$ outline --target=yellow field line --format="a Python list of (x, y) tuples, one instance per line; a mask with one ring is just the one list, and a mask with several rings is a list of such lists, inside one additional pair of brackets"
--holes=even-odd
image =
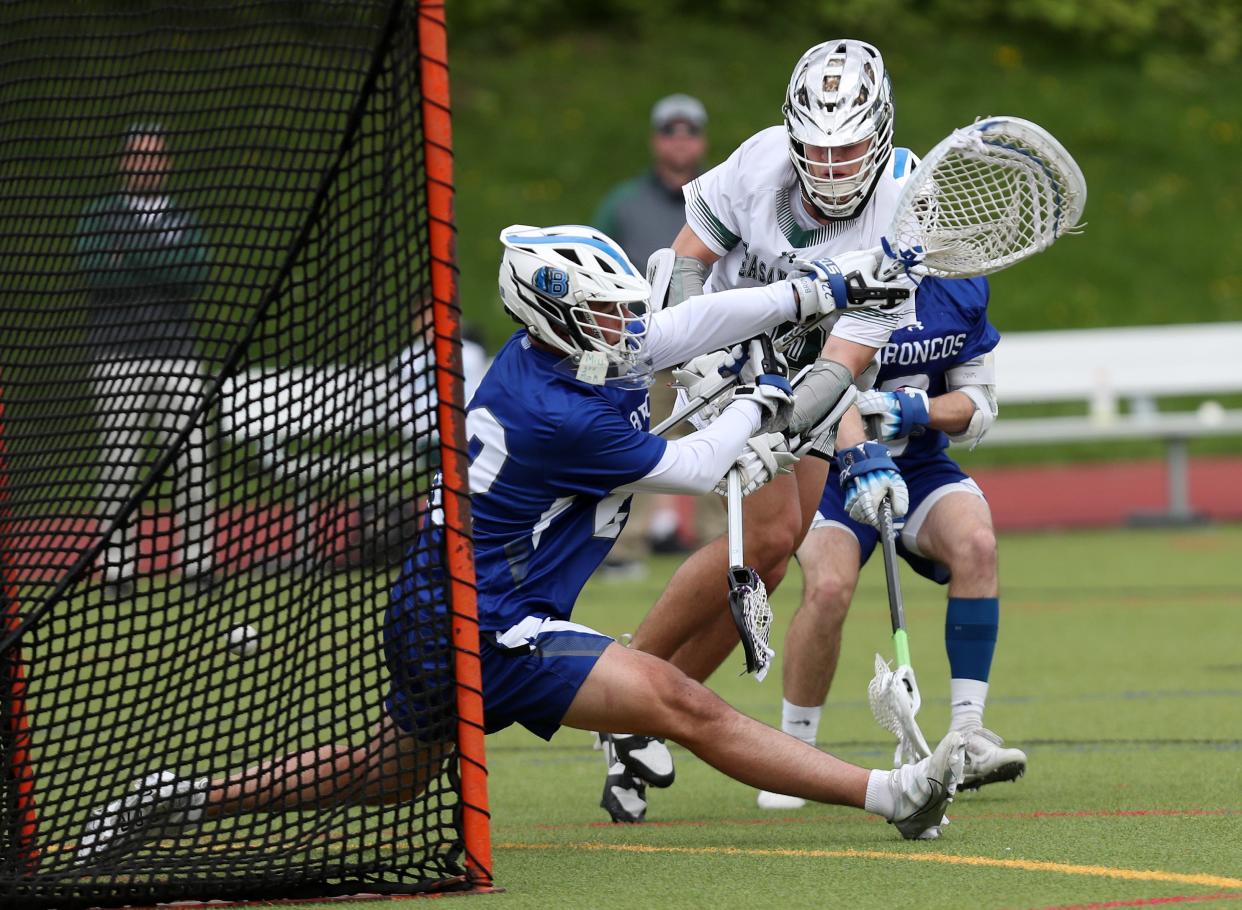
[(1242, 889), (1242, 879), (1209, 874), (1186, 873), (1052, 862), (1045, 861), (929, 853), (898, 853), (882, 851), (847, 849), (835, 850), (714, 847), (687, 847), (580, 842), (567, 844), (549, 843), (496, 843), (497, 849), (528, 850), (590, 850), (635, 853), (703, 855), (733, 855), (808, 858), (862, 858), (934, 863), (950, 865), (978, 866), (1139, 881), (1167, 882), (1218, 888)]

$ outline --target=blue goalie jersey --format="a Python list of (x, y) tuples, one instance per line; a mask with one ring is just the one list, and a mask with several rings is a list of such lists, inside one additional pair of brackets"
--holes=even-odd
[(467, 429), (480, 628), (485, 631), (507, 630), (528, 615), (567, 619), (582, 587), (608, 553), (627, 519), (630, 496), (613, 492), (647, 475), (665, 453), (666, 441), (648, 434), (650, 412), (647, 391), (588, 385), (577, 380), (561, 364), (562, 356), (533, 346), (523, 329), (503, 346), (468, 407)]
[[(987, 319), (989, 285), (985, 278), (961, 279), (941, 279), (929, 277), (921, 282), (917, 298), (917, 318), (914, 324), (896, 331), (880, 352), (881, 366), (875, 387), (886, 391), (904, 387), (918, 387), (934, 398), (948, 391), (946, 373), (954, 367), (986, 354), (996, 348), (1000, 335)], [(895, 457), (914, 460), (934, 456), (948, 447), (949, 439), (942, 431), (928, 430), (922, 435), (887, 444)]]

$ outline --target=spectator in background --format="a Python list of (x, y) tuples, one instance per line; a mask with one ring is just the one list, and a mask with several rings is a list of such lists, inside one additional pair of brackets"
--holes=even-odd
[[(606, 196), (590, 223), (617, 241), (631, 261), (643, 268), (652, 252), (670, 246), (686, 219), (682, 187), (702, 172), (708, 145), (706, 135), (707, 113), (701, 101), (686, 94), (673, 94), (658, 100), (651, 110), (651, 166), (646, 172), (618, 185)], [(604, 567), (606, 575), (642, 574), (641, 558), (649, 552), (687, 552), (695, 542), (693, 525), (694, 503), (692, 497), (638, 493), (634, 498), (631, 519)], [(658, 373), (650, 391), (653, 426), (670, 414), (675, 403), (670, 372)], [(719, 524), (718, 509), (708, 513), (708, 521)], [(685, 430), (679, 427), (670, 435), (681, 435)]]
[[(439, 442), (434, 430), (437, 423), (435, 382), (434, 328), (430, 303), (425, 301), (414, 314), (412, 324), (412, 341), (398, 356), (397, 363), (400, 379), (400, 410), (404, 424), (414, 434), (419, 454), (426, 452)], [(462, 340), (461, 359), (464, 390), (463, 405), (468, 404), (490, 365), (490, 361), (478, 332), (463, 321), (461, 325)]]
[[(88, 290), (88, 349), (92, 359), (91, 376), (102, 443), (102, 459), (94, 493), (96, 514), (105, 526), (121, 511), (157, 458), (187, 426), (191, 413), (201, 400), (205, 382), (197, 361), (192, 304), (200, 298), (210, 270), (207, 238), (194, 216), (176, 203), (167, 191), (172, 165), (166, 132), (157, 124), (137, 124), (126, 130), (119, 164), (120, 190), (92, 203), (79, 221), (74, 249)], [(171, 477), (173, 488), (173, 523), (182, 541), (181, 568), (184, 578), (210, 577), (213, 561), (212, 489), (202, 419), (198, 420), (179, 449)], [(136, 571), (137, 545), (130, 521), (112, 531), (102, 555), (101, 573), (107, 585), (128, 587)], [(143, 437), (154, 434), (149, 447)]]

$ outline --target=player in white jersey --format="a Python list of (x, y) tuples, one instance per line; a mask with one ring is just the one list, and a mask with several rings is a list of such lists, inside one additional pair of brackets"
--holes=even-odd
[[(904, 182), (916, 162), (906, 149), (893, 149), (894, 113), (891, 86), (879, 51), (859, 40), (832, 40), (808, 49), (794, 68), (783, 107), (785, 125), (765, 129), (743, 143), (730, 157), (685, 188), (687, 223), (673, 243), (676, 258), (671, 300), (696, 293), (705, 273), (707, 290), (751, 287), (785, 279), (798, 271), (794, 260), (810, 261), (879, 246)], [(722, 537), (696, 552), (681, 566), (633, 637), (632, 647), (666, 658), (694, 679), (705, 680), (739, 642), (727, 606), (728, 542)], [(770, 592), (782, 581), (789, 561), (808, 530), (828, 475), (833, 439), (821, 439), (789, 476), (779, 477), (744, 501), (744, 551)], [(810, 366), (813, 392), (831, 399), (864, 374), (893, 331), (914, 320), (914, 297), (896, 306), (841, 314), (788, 350), (791, 367)], [(883, 445), (867, 442), (861, 419), (852, 411), (836, 431), (837, 461), (844, 469), (847, 510), (860, 520), (878, 524), (876, 507), (883, 496), (892, 496), (895, 516), (904, 515), (907, 492)], [(610, 766), (611, 785), (641, 795), (644, 781), (662, 785), (669, 775), (651, 775), (646, 764), (669, 765), (663, 752), (649, 762), (626, 757), (653, 753), (652, 745), (625, 737), (616, 743), (621, 761)], [(698, 371), (708, 377), (709, 364)]]
[[(744, 374), (726, 407), (709, 427), (682, 439), (665, 440), (650, 433), (647, 387), (652, 372), (721, 346), (744, 340), (786, 321), (817, 318), (849, 302), (837, 284), (810, 278), (696, 298), (672, 310), (651, 313), (651, 288), (613, 241), (589, 227), (511, 227), (502, 234), (501, 293), (504, 306), (522, 326), (498, 354), (468, 407), (467, 419), (485, 732), (518, 723), (547, 740), (563, 725), (589, 730), (631, 730), (680, 742), (714, 767), (746, 784), (872, 811), (891, 821), (906, 838), (938, 836), (938, 824), (961, 776), (965, 743), (951, 732), (928, 759), (890, 771), (855, 767), (743, 715), (664, 660), (628, 648), (570, 619), (577, 597), (625, 524), (630, 494), (639, 491), (706, 493), (737, 463), (748, 487), (766, 482), (795, 457), (772, 457), (794, 399), (783, 376)], [(215, 780), (158, 770), (134, 782), (126, 793), (92, 811), (76, 847), (78, 865), (91, 864), (206, 820), (243, 812), (303, 810), (355, 803), (378, 805), (414, 799), (451, 751), (454, 721), (443, 532), (433, 521), (424, 527), (391, 594), (383, 634), (391, 687), (369, 742), (320, 745)], [(758, 434), (770, 445), (764, 452), (747, 442)]]

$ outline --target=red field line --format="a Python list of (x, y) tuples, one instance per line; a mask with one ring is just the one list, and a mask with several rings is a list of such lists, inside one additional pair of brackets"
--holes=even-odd
[(1219, 892), (1205, 895), (1184, 895), (1089, 903), (1032, 908), (1032, 910), (1108, 910), (1112, 908), (1141, 907), (1183, 903), (1228, 900), (1242, 900), (1242, 893), (1234, 892)]

